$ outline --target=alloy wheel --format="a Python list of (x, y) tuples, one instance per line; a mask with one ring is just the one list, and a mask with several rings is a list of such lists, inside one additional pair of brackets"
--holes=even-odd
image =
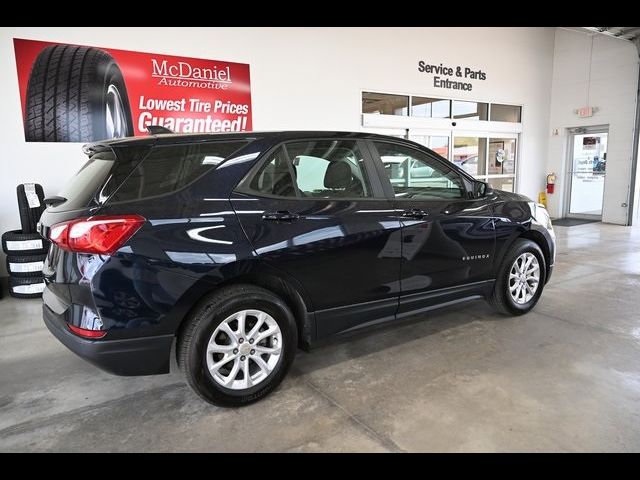
[(206, 350), (206, 360), (209, 371), (214, 380), (223, 387), (234, 390), (243, 390), (257, 385), (265, 380), (275, 368), (281, 356), (282, 342), (282, 334), (279, 326), (272, 316), (261, 310), (250, 309), (240, 311), (231, 315), (219, 324), (210, 338)]
[(509, 275), (509, 292), (512, 298), (517, 304), (522, 305), (530, 301), (534, 296), (539, 286), (540, 278), (540, 267), (539, 262), (536, 256), (528, 251), (518, 256), (511, 267)]

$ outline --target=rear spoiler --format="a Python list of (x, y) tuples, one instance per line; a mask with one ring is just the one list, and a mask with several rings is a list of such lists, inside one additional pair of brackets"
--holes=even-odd
[(166, 127), (154, 125), (149, 125), (151, 126), (147, 126), (147, 130), (149, 134), (149, 135), (166, 134), (172, 134), (176, 133)]

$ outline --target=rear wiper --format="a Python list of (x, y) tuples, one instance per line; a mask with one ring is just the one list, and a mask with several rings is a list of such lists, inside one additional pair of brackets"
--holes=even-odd
[(51, 197), (45, 198), (44, 201), (45, 205), (51, 206), (53, 207), (62, 203), (66, 202), (67, 200), (66, 198), (59, 196), (53, 196)]

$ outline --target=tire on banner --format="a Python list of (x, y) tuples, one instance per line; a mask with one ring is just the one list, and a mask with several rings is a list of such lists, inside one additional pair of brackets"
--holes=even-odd
[(111, 55), (105, 51), (97, 48), (69, 45), (52, 45), (44, 48), (37, 57), (32, 67), (28, 82), (26, 98), (25, 129), (26, 140), (40, 142), (88, 142), (128, 136), (133, 136), (133, 125), (129, 100), (121, 70)]
[(42, 186), (38, 184), (22, 184), (17, 186), (17, 196), (21, 225), (22, 229), (22, 233), (37, 233), (37, 223), (46, 207), (44, 203), (44, 192)]
[(43, 278), (41, 274), (39, 277), (32, 277), (24, 278), (9, 276), (9, 293), (12, 297), (19, 298), (37, 298), (41, 297), (45, 286)]
[(43, 237), (36, 233), (24, 234), (20, 230), (6, 231), (1, 237), (2, 247), (3, 251), (8, 255), (16, 256), (35, 255), (47, 254), (49, 248), (50, 242), (42, 238)]
[(42, 275), (43, 263), (47, 255), (30, 255), (26, 256), (22, 255), (8, 255), (6, 258), (6, 268), (10, 276), (19, 277), (36, 277)]

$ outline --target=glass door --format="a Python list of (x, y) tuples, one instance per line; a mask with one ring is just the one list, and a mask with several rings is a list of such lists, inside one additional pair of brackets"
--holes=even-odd
[(606, 169), (608, 129), (577, 129), (570, 135), (570, 161), (568, 162), (570, 169), (568, 177), (570, 182), (570, 197), (566, 217), (583, 218), (601, 220)]
[(412, 129), (409, 132), (409, 139), (415, 142), (427, 147), (448, 160), (451, 160), (450, 155), (450, 132), (446, 131), (441, 131), (433, 130), (435, 131)]
[(464, 132), (454, 132), (452, 161), (461, 168), (476, 178), (489, 183), (494, 189), (515, 192), (516, 165), (518, 154), (517, 148), (518, 144), (518, 134)]

